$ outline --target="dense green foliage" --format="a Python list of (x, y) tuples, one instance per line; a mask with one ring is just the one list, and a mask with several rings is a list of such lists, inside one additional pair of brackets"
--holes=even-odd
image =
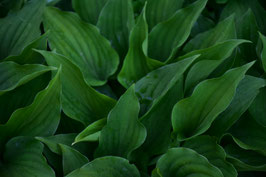
[(266, 4), (264, 0), (38, 0), (0, 0), (0, 177), (183, 177), (266, 177)]

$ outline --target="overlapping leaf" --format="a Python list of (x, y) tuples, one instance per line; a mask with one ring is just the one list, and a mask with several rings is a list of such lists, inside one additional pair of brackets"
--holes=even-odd
[(39, 51), (45, 58), (48, 64), (52, 66), (58, 67), (62, 66), (62, 105), (64, 113), (75, 120), (79, 121), (85, 125), (88, 125), (93, 122), (104, 117), (106, 117), (110, 110), (114, 106), (116, 101), (111, 98), (101, 94), (85, 83), (83, 76), (78, 67), (74, 64), (70, 62), (70, 60), (62, 55), (57, 54), (53, 52)]
[(89, 163), (81, 168), (76, 170), (65, 177), (81, 177), (88, 176), (107, 177), (105, 176), (112, 177), (140, 177), (140, 175), (137, 169), (134, 165), (129, 164), (129, 162), (125, 159), (119, 157), (109, 156), (105, 156), (107, 157), (98, 158)]
[[(161, 176), (166, 177), (180, 176), (181, 177), (197, 176), (212, 177), (223, 177), (223, 175), (221, 171), (217, 168), (209, 163), (209, 162), (206, 158), (194, 151), (190, 149), (186, 148), (172, 148), (167, 151), (167, 153), (162, 156), (158, 161), (156, 167), (157, 175), (154, 174), (153, 177)], [(157, 174), (162, 174), (160, 175)]]
[(44, 26), (46, 31), (50, 30), (48, 38), (49, 44), (50, 42), (50, 47), (58, 53), (62, 54), (69, 58), (72, 62), (78, 66), (83, 74), (86, 82), (90, 85), (97, 86), (105, 84), (109, 76), (111, 76), (116, 71), (119, 61), (118, 55), (116, 53), (111, 47), (110, 43), (102, 36), (100, 34), (98, 29), (94, 26), (90, 24), (84, 23), (76, 14), (69, 12), (63, 12), (57, 9), (51, 7), (47, 7), (44, 14)]
[(41, 34), (40, 31), (40, 26), (42, 19), (43, 12), (45, 5), (45, 0), (33, 0), (26, 3), (22, 9), (17, 12), (11, 10), (7, 17), (0, 19), (0, 42), (1, 40), (0, 48), (0, 59), (3, 59), (11, 55), (16, 55), (20, 54), (23, 49)]
[(185, 42), (189, 35), (192, 27), (195, 22), (204, 8), (207, 2), (206, 0), (199, 0), (187, 7), (178, 11), (169, 19), (160, 23), (154, 27), (152, 31), (150, 32), (149, 37), (148, 56), (155, 59), (162, 61), (166, 61), (172, 57), (175, 57), (178, 48)]
[(178, 140), (186, 140), (201, 134), (205, 132), (209, 128), (211, 124), (220, 113), (225, 110), (232, 100), (234, 96), (236, 88), (241, 80), (243, 79), (246, 72), (254, 63), (254, 62), (245, 65), (241, 67), (230, 70), (221, 77), (204, 81), (197, 86), (191, 96), (182, 100), (175, 105), (173, 109), (172, 116), (172, 125), (175, 133), (176, 133)]
[(107, 118), (107, 122), (106, 126), (102, 130), (99, 139), (99, 147), (97, 150), (97, 156), (111, 155), (118, 156), (126, 158), (130, 155), (130, 153), (141, 145), (144, 141), (146, 137), (146, 130), (144, 126), (139, 122), (138, 118), (139, 108), (139, 104), (138, 99), (135, 94), (135, 87), (133, 84), (120, 98), (117, 103), (115, 107), (112, 109)]

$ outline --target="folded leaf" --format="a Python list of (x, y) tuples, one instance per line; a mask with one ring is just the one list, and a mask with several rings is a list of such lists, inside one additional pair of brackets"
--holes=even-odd
[(5, 147), (5, 150), (3, 155), (3, 159), (1, 158), (0, 172), (0, 176), (3, 177), (28, 177), (32, 176), (45, 177), (55, 177), (55, 174), (51, 167), (48, 165), (45, 159), (42, 154), (43, 149), (43, 145), (39, 142), (31, 138), (25, 137), (15, 137), (8, 142)]
[(107, 38), (111, 43), (112, 47), (114, 47), (119, 54), (122, 61), (128, 49), (129, 34), (134, 25), (134, 14), (131, 0), (108, 0), (100, 13), (98, 21), (97, 26), (100, 30), (101, 34)]
[(0, 64), (0, 73), (3, 73), (0, 77), (0, 95), (12, 90), (19, 86), (24, 84), (44, 73), (52, 70), (56, 68), (40, 65), (20, 65), (13, 62), (3, 62), (1, 63)]
[(218, 43), (224, 42), (225, 41), (229, 39), (233, 39), (236, 38), (236, 32), (234, 20), (234, 16), (232, 15), (227, 18), (216, 25), (215, 28), (209, 30), (205, 32), (201, 33), (196, 36), (186, 44), (183, 50), (186, 53), (190, 51), (197, 50), (210, 47)]
[(37, 93), (46, 88), (51, 78), (51, 74), (52, 73), (48, 72), (46, 73), (41, 75), (32, 80), (27, 83), (20, 86), (11, 91), (9, 91), (4, 94), (0, 96), (0, 110), (1, 114), (0, 121), (1, 124), (5, 124), (8, 120), (13, 112), (18, 109), (21, 108), (25, 107), (31, 104), (33, 101)]
[(172, 114), (172, 124), (173, 128), (178, 140), (186, 140), (201, 134), (205, 132), (209, 128), (211, 124), (220, 113), (226, 109), (232, 100), (239, 82), (243, 79), (246, 72), (254, 63), (253, 62), (237, 68), (232, 69), (227, 72), (222, 76), (218, 78), (207, 80), (200, 83), (195, 89), (193, 93), (190, 97), (184, 99), (177, 103), (174, 108)]
[(146, 22), (145, 13), (146, 6), (145, 5), (142, 13), (139, 17), (137, 22), (132, 31), (130, 35), (129, 48), (129, 50), (126, 56), (121, 70), (118, 76), (118, 80), (123, 86), (127, 88), (133, 83), (137, 81), (142, 77), (146, 75), (147, 73), (156, 68), (157, 67), (151, 64), (152, 63), (159, 63), (156, 65), (162, 65), (161, 63), (155, 60), (153, 60), (147, 57), (146, 52), (147, 54), (147, 43), (148, 31), (148, 27)]
[(129, 164), (129, 162), (125, 159), (118, 157), (107, 156), (107, 157), (98, 158), (89, 163), (81, 168), (74, 171), (65, 177), (82, 177), (86, 176), (109, 177), (140, 177), (140, 175), (137, 169), (134, 165)]
[(21, 55), (15, 56), (10, 56), (4, 59), (4, 61), (13, 61), (19, 64), (35, 64), (40, 63), (40, 64), (44, 62), (42, 55), (41, 55), (37, 52), (32, 49), (46, 50), (47, 46), (47, 34), (50, 32), (46, 33), (35, 40), (23, 49), (23, 51), (19, 54)]
[(8, 56), (13, 55), (19, 55), (24, 48), (28, 45), (41, 34), (40, 30), (40, 26), (42, 19), (43, 12), (45, 5), (45, 0), (34, 0), (26, 3), (22, 9), (18, 11), (10, 11), (7, 17), (0, 19), (0, 41), (2, 41), (0, 45), (0, 59), (3, 59)]
[(73, 0), (72, 3), (72, 5), (75, 10), (83, 20), (87, 22), (95, 25), (97, 23), (98, 19), (99, 16), (102, 9), (108, 0)]
[[(159, 171), (163, 177), (175, 177), (173, 176), (184, 177), (196, 176), (205, 177), (223, 177), (223, 175), (219, 169), (209, 163), (209, 161), (203, 156), (199, 154), (193, 150), (186, 148), (171, 148), (159, 159), (156, 166)], [(153, 177), (155, 177), (154, 174)]]
[[(240, 171), (265, 171), (266, 169), (266, 157), (259, 153), (255, 151), (250, 150), (246, 150), (241, 148), (231, 140), (229, 143), (227, 139), (227, 144), (223, 146), (227, 154), (227, 160), (234, 165), (237, 170)], [(227, 137), (232, 137), (229, 135), (225, 136)], [(224, 142), (224, 138), (226, 137), (222, 137)]]
[(16, 110), (11, 116), (7, 123), (3, 125), (0, 125), (0, 130), (1, 138), (5, 140), (12, 137), (17, 136), (32, 136), (30, 137), (39, 136), (46, 136), (53, 135), (55, 132), (59, 123), (61, 110), (61, 106), (60, 97), (61, 92), (60, 69), (57, 74), (49, 84), (47, 88), (38, 93), (33, 103), (27, 107)]
[(150, 29), (151, 29), (156, 25), (161, 22), (166, 20), (172, 16), (178, 9), (182, 8), (183, 2), (185, 0), (148, 0), (147, 3), (147, 15), (146, 15), (149, 28)]
[(70, 62), (70, 60), (62, 55), (57, 54), (53, 52), (39, 51), (45, 58), (48, 64), (52, 66), (58, 67), (62, 66), (62, 107), (65, 114), (71, 118), (76, 120), (82, 123), (86, 126), (95, 121), (104, 117), (106, 117), (109, 112), (115, 104), (116, 101), (111, 98), (101, 94), (88, 85), (86, 83), (81, 72), (78, 67), (74, 64)]
[(102, 130), (99, 139), (99, 146), (96, 152), (97, 156), (113, 155), (122, 157), (127, 158), (131, 152), (140, 146), (144, 141), (146, 137), (146, 130), (144, 126), (139, 122), (138, 118), (139, 108), (139, 104), (138, 99), (135, 94), (135, 86), (133, 85), (121, 96), (116, 105), (110, 112), (107, 118), (107, 124)]
[(192, 27), (195, 22), (204, 8), (208, 0), (199, 0), (185, 8), (177, 11), (171, 18), (166, 21), (160, 23), (153, 28), (149, 35), (149, 40), (148, 53), (149, 57), (162, 61), (166, 61), (175, 56), (178, 48), (185, 42), (189, 35)]
[(98, 120), (94, 122), (88, 126), (80, 133), (76, 136), (74, 144), (75, 143), (86, 141), (98, 141), (99, 139), (100, 134), (102, 129), (106, 124), (106, 120), (108, 119), (104, 118), (99, 120)]
[(238, 87), (237, 88), (236, 93), (232, 101), (225, 111), (218, 116), (214, 121), (208, 131), (209, 134), (219, 136), (219, 137), (232, 126), (249, 107), (252, 103), (253, 101), (259, 93), (261, 88), (265, 86), (266, 83), (265, 80), (251, 76), (246, 75), (244, 79), (240, 82)]
[(264, 127), (259, 124), (248, 114), (238, 120), (238, 121), (234, 126), (233, 125), (229, 131), (232, 135), (233, 136), (236, 143), (241, 147), (245, 149), (261, 151), (262, 154), (263, 152), (266, 157), (266, 151), (265, 146), (266, 148), (266, 142), (265, 138), (266, 134), (266, 127)]
[(98, 29), (94, 26), (90, 24), (84, 23), (76, 14), (68, 12), (63, 12), (57, 9), (51, 7), (47, 7), (44, 14), (44, 23), (45, 31), (50, 30), (48, 37), (50, 47), (58, 53), (62, 54), (69, 58), (72, 62), (78, 66), (83, 74), (86, 82), (90, 85), (97, 86), (105, 84), (109, 76), (111, 76), (116, 71), (119, 61), (118, 55), (116, 53), (111, 47), (109, 42), (102, 36), (99, 33)]
[(194, 150), (198, 153), (202, 155), (208, 159), (210, 163), (219, 168), (225, 177), (237, 177), (237, 172), (233, 165), (226, 161), (226, 154), (223, 148), (216, 143), (214, 138), (204, 135), (206, 136), (199, 136), (192, 139), (184, 143), (183, 147), (189, 148)]

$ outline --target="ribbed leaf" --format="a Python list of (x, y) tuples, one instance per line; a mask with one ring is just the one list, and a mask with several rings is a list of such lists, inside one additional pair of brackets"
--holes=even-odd
[(72, 62), (78, 66), (82, 72), (87, 83), (94, 86), (103, 85), (107, 80), (110, 75), (114, 74), (117, 68), (119, 61), (118, 55), (116, 53), (111, 47), (109, 42), (103, 37), (99, 33), (98, 29), (94, 26), (90, 24), (84, 23), (76, 14), (68, 12), (63, 12), (57, 9), (51, 7), (47, 7), (44, 14), (44, 23), (45, 31), (51, 30), (50, 31), (48, 36), (48, 40), (50, 44), (50, 47), (58, 53), (62, 54), (69, 58)]
[(55, 77), (51, 81), (46, 89), (38, 93), (33, 103), (27, 107), (16, 110), (12, 115), (6, 124), (0, 126), (0, 132), (2, 140), (7, 140), (8, 138), (20, 135), (23, 136), (44, 136), (53, 135), (55, 132), (59, 123), (60, 117), (61, 107), (60, 98), (61, 90), (60, 73), (61, 71), (59, 70)]
[(118, 76), (118, 80), (124, 87), (128, 88), (130, 85), (138, 80), (156, 67), (156, 65), (163, 65), (159, 62), (151, 59), (146, 56), (147, 50), (147, 41), (146, 41), (148, 37), (148, 27), (146, 22), (145, 13), (146, 6), (145, 5), (142, 13), (139, 17), (137, 23), (134, 27), (130, 35), (129, 51), (128, 52), (123, 63), (122, 69), (121, 70)]
[(156, 25), (161, 22), (166, 20), (172, 16), (176, 11), (182, 7), (183, 3), (184, 0), (147, 0), (147, 15), (146, 15), (149, 28), (150, 29), (151, 29)]
[(0, 176), (3, 177), (28, 177), (32, 176), (45, 177), (55, 177), (55, 174), (51, 167), (48, 165), (45, 159), (42, 155), (43, 147), (43, 145), (39, 142), (30, 138), (24, 137), (15, 137), (8, 142), (5, 147), (5, 150), (3, 155), (3, 159), (1, 159), (2, 164), (1, 162), (0, 169)]
[(148, 53), (149, 57), (162, 61), (166, 61), (172, 57), (175, 57), (178, 48), (185, 42), (189, 35), (192, 27), (195, 22), (204, 8), (208, 0), (199, 0), (194, 3), (183, 9), (177, 11), (171, 18), (166, 21), (162, 22), (155, 26), (149, 35), (149, 40)]
[(226, 109), (225, 111), (218, 116), (212, 124), (209, 130), (209, 134), (219, 136), (223, 135), (223, 133), (229, 129), (240, 117), (249, 107), (252, 103), (253, 101), (259, 93), (261, 88), (265, 86), (266, 83), (265, 80), (247, 75), (243, 80), (242, 80), (237, 88), (236, 93), (231, 103)]
[(191, 40), (187, 43), (183, 50), (187, 53), (188, 52), (195, 50), (197, 50), (210, 47), (218, 43), (224, 42), (225, 41), (229, 39), (233, 39), (236, 38), (236, 32), (234, 20), (234, 16), (232, 15), (227, 18), (216, 25), (216, 27), (205, 32), (201, 33), (196, 36)]
[(98, 18), (102, 9), (108, 0), (72, 0), (72, 5), (75, 10), (79, 15), (82, 19), (89, 23), (94, 24), (94, 25), (97, 24)]
[(151, 107), (141, 118), (141, 121), (147, 129), (147, 137), (144, 143), (138, 150), (136, 154), (137, 158), (143, 158), (138, 153), (138, 151), (142, 151), (149, 157), (165, 152), (168, 147), (170, 142), (171, 132), (171, 111), (175, 103), (179, 100), (183, 98), (183, 74), (196, 57), (192, 57), (192, 58), (179, 62), (167, 65), (155, 70), (150, 73), (136, 84), (136, 92), (141, 95), (142, 100), (148, 99), (152, 102)]
[(219, 168), (225, 177), (237, 177), (237, 172), (232, 164), (228, 163), (226, 160), (226, 154), (222, 147), (220, 146), (216, 143), (214, 138), (204, 135), (206, 136), (199, 136), (194, 138), (190, 140), (185, 142), (183, 146), (194, 150), (198, 153), (202, 155), (208, 159), (210, 163)]
[[(187, 148), (172, 148), (167, 151), (167, 153), (162, 156), (158, 161), (156, 167), (160, 174), (161, 172), (161, 176), (166, 177), (172, 177), (176, 176), (181, 177), (192, 177), (196, 176), (201, 177), (223, 177), (223, 175), (219, 169), (209, 163), (207, 159), (203, 156), (192, 150)], [(154, 174), (153, 177), (155, 177)]]
[(130, 32), (134, 25), (134, 14), (131, 0), (108, 0), (101, 12), (98, 21), (97, 26), (100, 30), (101, 34), (103, 34), (106, 38), (110, 40), (111, 44), (116, 50), (117, 50), (122, 60), (125, 55), (128, 49), (129, 37)]
[(138, 99), (135, 94), (135, 86), (133, 85), (121, 96), (116, 105), (109, 114), (107, 118), (107, 124), (102, 130), (99, 139), (99, 146), (97, 150), (97, 156), (113, 155), (122, 157), (127, 158), (131, 152), (140, 146), (144, 141), (146, 137), (146, 130), (144, 126), (139, 122), (138, 118), (139, 108), (139, 104)]
[(0, 59), (4, 59), (6, 57), (10, 55), (19, 55), (24, 48), (40, 35), (40, 24), (42, 19), (43, 11), (45, 4), (45, 0), (34, 0), (27, 2), (21, 10), (17, 12), (12, 10), (7, 17), (0, 19), (0, 41), (2, 41), (0, 45)]
[(241, 80), (243, 79), (246, 72), (254, 63), (254, 62), (245, 65), (241, 67), (230, 70), (222, 76), (218, 78), (207, 80), (200, 83), (195, 89), (193, 93), (190, 97), (184, 99), (177, 103), (174, 108), (172, 114), (172, 125), (175, 132), (178, 140), (185, 140), (194, 137), (203, 133), (210, 127), (212, 123), (218, 115), (228, 107), (234, 96), (236, 88)]
[(20, 54), (21, 55), (15, 56), (10, 56), (4, 59), (4, 61), (13, 61), (19, 64), (35, 64), (40, 63), (40, 65), (44, 61), (42, 56), (37, 52), (32, 49), (46, 50), (47, 46), (47, 34), (49, 33), (45, 33), (45, 34), (41, 36), (35, 40), (26, 47), (24, 49)]
[(26, 83), (38, 76), (46, 72), (56, 69), (56, 68), (44, 66), (45, 65), (39, 65), (35, 64), (29, 65), (20, 65), (10, 61), (7, 62), (4, 62), (0, 63), (0, 73), (2, 73), (0, 77), (0, 95), (1, 95), (16, 88), (17, 87)]
[(100, 134), (102, 129), (106, 124), (107, 119), (105, 118), (99, 120), (94, 122), (87, 127), (80, 133), (76, 136), (74, 144), (75, 143), (86, 141), (98, 141), (99, 139)]
[(62, 55), (57, 54), (53, 52), (39, 51), (45, 58), (48, 64), (52, 66), (58, 67), (62, 66), (62, 107), (65, 114), (71, 118), (76, 120), (82, 123), (86, 126), (95, 121), (104, 117), (106, 117), (109, 112), (115, 104), (116, 101), (111, 98), (101, 94), (85, 83), (83, 76), (78, 67), (70, 62), (70, 60)]
[(129, 162), (125, 159), (119, 157), (115, 157), (109, 156), (110, 157), (106, 157), (98, 158), (89, 163), (81, 168), (76, 170), (65, 177), (82, 177), (86, 176), (109, 177), (140, 177), (140, 175), (137, 169), (134, 165), (129, 164)]

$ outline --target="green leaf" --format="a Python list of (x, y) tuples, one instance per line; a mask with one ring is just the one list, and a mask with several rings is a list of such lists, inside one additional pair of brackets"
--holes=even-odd
[(2, 73), (1, 77), (0, 78), (0, 95), (12, 90), (19, 86), (24, 84), (44, 73), (55, 69), (55, 68), (42, 65), (33, 64), (31, 65), (20, 65), (10, 61), (6, 62), (4, 62), (0, 63), (0, 73)]
[(263, 45), (263, 49), (261, 53), (261, 58), (264, 71), (265, 73), (266, 71), (266, 37), (260, 33), (259, 32), (260, 38), (261, 40)]
[(0, 45), (0, 59), (3, 59), (11, 55), (19, 55), (24, 48), (28, 45), (41, 34), (40, 29), (41, 20), (42, 20), (43, 11), (45, 4), (45, 0), (34, 0), (26, 3), (23, 8), (19, 11), (11, 11), (7, 17), (0, 19), (0, 41), (2, 41)]
[(199, 55), (195, 55), (195, 56), (190, 57), (183, 61), (170, 64), (161, 67), (149, 73), (144, 77), (137, 82), (136, 85), (136, 93), (140, 100), (140, 103), (145, 103), (146, 107), (150, 107), (156, 99), (160, 96), (165, 92), (167, 92), (171, 85), (171, 81), (175, 82), (179, 79), (180, 79), (183, 74), (185, 71), (189, 66), (194, 61), (199, 57)]
[[(156, 155), (164, 152), (168, 147), (170, 142), (171, 130), (171, 112), (174, 105), (177, 101), (183, 98), (183, 74), (189, 66), (195, 59), (197, 56), (175, 63), (167, 65), (155, 70), (150, 73), (136, 84), (136, 93), (141, 95), (142, 100), (148, 99), (153, 101), (149, 110), (140, 119), (143, 124), (147, 130), (147, 137), (144, 143), (138, 150), (143, 152), (150, 156)], [(138, 156), (138, 153), (134, 154)]]
[(184, 99), (177, 103), (174, 108), (172, 114), (172, 124), (174, 132), (177, 136), (177, 139), (183, 141), (194, 137), (203, 133), (210, 127), (212, 123), (218, 115), (228, 107), (234, 96), (236, 88), (241, 80), (243, 79), (246, 72), (254, 63), (253, 62), (237, 68), (232, 69), (227, 72), (221, 77), (208, 80), (201, 82), (195, 89), (193, 93), (190, 97)]
[(210, 163), (219, 168), (225, 177), (237, 177), (237, 172), (233, 165), (227, 162), (226, 159), (226, 154), (223, 148), (216, 143), (214, 138), (204, 135), (206, 136), (199, 136), (194, 138), (190, 140), (185, 142), (183, 146), (194, 150), (198, 153), (202, 155), (208, 159)]
[(183, 2), (185, 0), (147, 0), (147, 13), (146, 15), (149, 28), (150, 29), (151, 29), (156, 25), (161, 22), (166, 20), (170, 18), (178, 9), (182, 8)]
[(111, 98), (101, 94), (88, 85), (86, 83), (81, 72), (78, 67), (74, 64), (67, 58), (62, 55), (57, 54), (53, 52), (39, 51), (45, 58), (48, 64), (52, 66), (58, 67), (62, 66), (62, 107), (65, 114), (71, 118), (76, 120), (82, 123), (86, 126), (95, 121), (104, 117), (106, 117), (109, 112), (113, 107), (115, 105), (116, 101)]
[[(159, 159), (156, 166), (163, 177), (174, 177), (172, 176), (185, 177), (195, 176), (202, 177), (223, 177), (223, 175), (220, 170), (208, 162), (208, 160), (203, 156), (199, 154), (193, 150), (186, 148), (171, 148)], [(153, 177), (155, 177), (154, 174)]]
[(119, 54), (122, 61), (128, 49), (129, 34), (134, 25), (134, 14), (131, 0), (108, 0), (107, 2), (100, 13), (98, 21), (97, 26), (100, 30), (101, 34), (107, 38), (111, 43), (112, 47), (114, 47)]
[(137, 169), (134, 165), (129, 164), (129, 162), (125, 159), (118, 157), (107, 156), (107, 157), (98, 158), (89, 163), (81, 168), (76, 170), (65, 177), (82, 177), (86, 176), (109, 177), (140, 177), (140, 175)]
[(99, 30), (94, 26), (90, 24), (84, 23), (76, 14), (69, 12), (63, 12), (57, 9), (51, 7), (47, 7), (44, 14), (44, 23), (45, 31), (50, 30), (48, 37), (50, 47), (58, 53), (62, 54), (69, 58), (72, 62), (78, 66), (83, 74), (86, 82), (90, 85), (95, 86), (103, 85), (107, 82), (108, 77), (115, 73), (119, 62), (119, 58), (115, 51), (111, 47), (110, 43), (104, 37), (99, 34)]
[(102, 128), (106, 125), (107, 119), (105, 118), (98, 120), (94, 122), (88, 126), (80, 133), (76, 136), (74, 143), (82, 142), (87, 141), (98, 141), (99, 139), (99, 138)]
[(185, 8), (179, 10), (169, 19), (156, 25), (150, 33), (149, 36), (149, 40), (148, 53), (150, 57), (162, 61), (166, 61), (174, 57), (179, 47), (185, 42), (189, 35), (192, 27), (195, 22), (204, 8), (208, 0), (199, 0)]
[(218, 43), (219, 43), (223, 42), (227, 40), (236, 38), (236, 32), (234, 20), (234, 15), (232, 15), (220, 22), (213, 28), (205, 32), (201, 33), (196, 36), (186, 44), (183, 50), (185, 53), (195, 50), (197, 50), (210, 47)]
[[(240, 171), (265, 171), (266, 169), (266, 157), (259, 153), (255, 151), (250, 150), (246, 150), (241, 148), (233, 141), (232, 140), (228, 142), (228, 140), (227, 140), (227, 144), (223, 146), (227, 154), (227, 160), (234, 165), (237, 170)], [(226, 135), (223, 139), (223, 141), (225, 141), (224, 139), (229, 139), (225, 137), (228, 137), (232, 139), (231, 135)]]
[(265, 146), (266, 148), (266, 142), (265, 138), (266, 134), (266, 127), (264, 127), (257, 123), (249, 114), (246, 115), (240, 119), (238, 121), (236, 124), (233, 125), (229, 131), (232, 135), (233, 136), (236, 143), (241, 147), (245, 149), (251, 150), (255, 150), (260, 151), (266, 156), (266, 151)]
[(30, 137), (39, 136), (46, 136), (53, 135), (55, 132), (59, 123), (61, 110), (60, 93), (61, 95), (60, 69), (55, 77), (51, 81), (47, 87), (47, 88), (38, 93), (33, 103), (27, 107), (16, 110), (11, 116), (7, 123), (3, 125), (0, 125), (0, 130), (1, 138), (5, 140), (12, 137), (20, 135), (21, 136), (32, 136)]
[(32, 80), (25, 84), (18, 87), (11, 91), (7, 92), (4, 94), (0, 96), (0, 110), (1, 114), (0, 121), (1, 124), (5, 124), (8, 120), (13, 112), (18, 109), (21, 108), (25, 107), (31, 104), (33, 101), (37, 93), (44, 89), (45, 89), (49, 82), (51, 77), (51, 73), (47, 71), (47, 73), (41, 75)]
[(81, 153), (74, 149), (68, 146), (61, 144), (59, 144), (60, 147), (62, 152), (63, 160), (63, 170), (65, 175), (68, 174), (76, 169), (80, 168), (81, 167), (87, 163), (88, 163), (88, 161), (87, 157), (81, 154)]
[[(261, 88), (257, 96), (249, 108), (249, 112), (256, 121), (263, 126), (266, 127), (266, 121), (265, 116), (266, 118), (266, 88)], [(265, 79), (264, 82), (266, 82)]]
[(4, 61), (13, 61), (19, 64), (32, 64), (43, 63), (43, 57), (37, 52), (32, 49), (46, 50), (47, 46), (47, 34), (50, 32), (46, 33), (35, 40), (27, 46), (24, 49), (20, 55), (16, 56), (10, 56), (4, 59)]
[(156, 68), (160, 65), (164, 65), (163, 64), (156, 60), (151, 59), (147, 57), (146, 52), (147, 54), (147, 45), (148, 31), (148, 27), (146, 22), (145, 13), (146, 6), (145, 5), (142, 13), (139, 17), (137, 23), (134, 27), (130, 35), (129, 48), (129, 50), (126, 56), (121, 70), (118, 76), (118, 80), (123, 86), (127, 88), (133, 83), (134, 83), (144, 76), (149, 72)]
[(135, 94), (135, 86), (133, 85), (121, 96), (116, 105), (110, 112), (107, 118), (107, 124), (102, 130), (99, 139), (99, 146), (96, 153), (98, 156), (113, 155), (122, 157), (127, 158), (131, 152), (140, 146), (144, 141), (146, 137), (146, 130), (144, 126), (139, 122), (138, 118), (139, 108), (139, 104), (138, 99)]
[(74, 9), (79, 15), (83, 20), (89, 23), (96, 25), (98, 20), (98, 18), (102, 9), (108, 0), (72, 0), (72, 5)]
[(58, 135), (49, 137), (37, 137), (36, 139), (44, 143), (48, 146), (51, 151), (57, 154), (62, 156), (62, 160), (63, 170), (65, 175), (73, 171), (74, 170), (79, 168), (88, 163), (88, 161), (87, 157), (86, 157), (77, 150), (71, 147), (70, 146), (74, 139), (75, 135), (76, 134), (62, 134)]
[(236, 93), (231, 103), (226, 109), (226, 110), (217, 117), (212, 124), (208, 132), (209, 134), (219, 136), (219, 137), (233, 125), (248, 108), (249, 108), (253, 101), (259, 93), (261, 88), (264, 87), (266, 83), (265, 80), (251, 76), (246, 75), (244, 79), (242, 80), (237, 88)]
[(15, 137), (8, 142), (5, 147), (5, 150), (3, 156), (3, 160), (1, 157), (0, 170), (0, 176), (3, 177), (28, 177), (32, 176), (45, 177), (55, 177), (55, 174), (51, 167), (47, 164), (45, 158), (42, 156), (43, 146), (40, 142), (37, 141), (27, 137)]

